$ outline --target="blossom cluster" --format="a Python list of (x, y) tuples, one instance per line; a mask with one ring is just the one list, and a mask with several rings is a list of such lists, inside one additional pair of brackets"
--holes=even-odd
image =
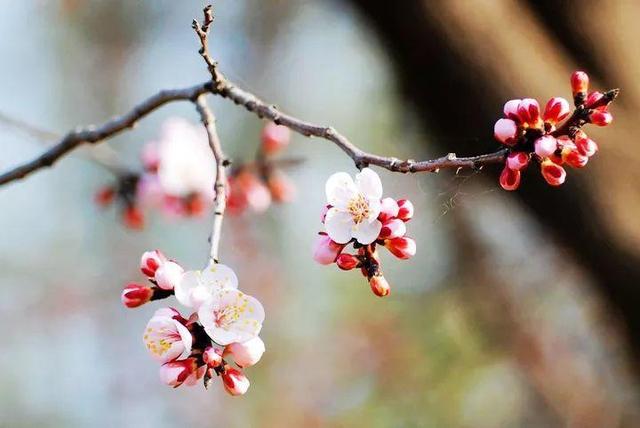
[(532, 160), (539, 164), (542, 176), (550, 186), (558, 186), (564, 183), (566, 178), (565, 166), (580, 168), (585, 167), (589, 159), (597, 152), (599, 146), (580, 128), (589, 123), (599, 126), (607, 126), (614, 119), (607, 108), (618, 92), (614, 90), (604, 93), (596, 91), (589, 92), (589, 79), (587, 74), (581, 71), (576, 71), (570, 76), (575, 108), (572, 113), (568, 101), (560, 97), (550, 98), (542, 112), (537, 101), (529, 98), (509, 100), (503, 107), (504, 118), (499, 119), (494, 125), (494, 135), (497, 140), (508, 147), (509, 151), (499, 182), (505, 190), (516, 190), (520, 185), (521, 173)]
[[(327, 265), (335, 263), (341, 270), (350, 270), (358, 268), (367, 279), (374, 294), (381, 297), (390, 294), (390, 286), (383, 275), (377, 247), (383, 246), (399, 259), (409, 259), (416, 254), (416, 242), (411, 238), (406, 236), (406, 223), (413, 217), (414, 209), (412, 202), (405, 199), (382, 198), (383, 190), (379, 176), (371, 168), (364, 168), (353, 180), (349, 174), (342, 172), (333, 174), (326, 183), (327, 204), (321, 218), (326, 232), (320, 232), (314, 247), (314, 258), (318, 263)], [(353, 248), (354, 254), (344, 251), (350, 244)]]
[(140, 269), (151, 285), (131, 283), (124, 288), (121, 297), (123, 304), (129, 308), (138, 307), (150, 301), (166, 298), (172, 295), (192, 313), (185, 319), (177, 309), (167, 307), (157, 310), (146, 326), (143, 337), (144, 343), (153, 358), (161, 364), (160, 375), (162, 382), (170, 386), (193, 385), (202, 379), (207, 388), (217, 375), (222, 379), (223, 388), (231, 395), (241, 395), (247, 392), (250, 382), (241, 369), (257, 364), (265, 350), (265, 346), (259, 335), (265, 315), (261, 303), (253, 297), (245, 294), (238, 289), (238, 278), (232, 269), (222, 264), (212, 263), (203, 270), (186, 271), (177, 263), (156, 250), (146, 252), (142, 255)]
[[(128, 172), (119, 175), (114, 183), (99, 189), (95, 198), (98, 205), (105, 207), (117, 201), (122, 209), (122, 221), (128, 228), (143, 229), (145, 221), (145, 209), (157, 210), (171, 218), (183, 218), (203, 215), (211, 205), (214, 197), (213, 185), (216, 173), (215, 162), (210, 148), (205, 130), (181, 118), (170, 118), (162, 125), (159, 139), (144, 144), (141, 154), (142, 173)], [(229, 173), (228, 202), (229, 213), (234, 215), (250, 208), (254, 212), (263, 212), (274, 202), (282, 203), (291, 201), (295, 194), (295, 186), (274, 160), (274, 155), (281, 152), (290, 142), (290, 132), (288, 128), (268, 122), (262, 130), (260, 148), (255, 162), (238, 164)]]

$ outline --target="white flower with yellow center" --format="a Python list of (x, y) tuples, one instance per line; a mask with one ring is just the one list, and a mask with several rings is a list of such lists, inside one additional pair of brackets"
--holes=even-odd
[(187, 307), (198, 309), (203, 303), (211, 298), (217, 290), (226, 289), (236, 289), (238, 286), (238, 278), (232, 269), (225, 265), (216, 263), (212, 263), (203, 270), (191, 271), (184, 273), (181, 279), (175, 286), (174, 290), (176, 298), (180, 303)]
[(144, 342), (152, 357), (162, 363), (188, 357), (191, 352), (193, 337), (186, 327), (172, 317), (177, 312), (168, 308), (158, 309), (147, 325), (143, 337)]
[(260, 302), (252, 296), (247, 295), (236, 289), (227, 289), (219, 290), (205, 303), (198, 309), (198, 317), (206, 332), (215, 343), (224, 346), (236, 342), (244, 342), (257, 337), (260, 332), (265, 315), (264, 310)]
[(381, 223), (377, 218), (380, 212), (383, 189), (379, 175), (369, 168), (365, 168), (355, 176), (355, 183), (350, 175), (344, 172), (335, 173), (327, 180), (326, 187), (327, 202), (331, 207), (326, 214), (324, 223), (327, 233), (332, 240), (339, 244), (346, 244), (354, 237), (360, 244), (367, 245), (376, 240), (382, 227)]

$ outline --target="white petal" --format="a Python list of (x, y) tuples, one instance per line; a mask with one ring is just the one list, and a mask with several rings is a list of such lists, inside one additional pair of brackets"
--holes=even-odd
[(380, 200), (382, 198), (383, 190), (382, 184), (380, 178), (376, 172), (369, 168), (364, 168), (361, 172), (356, 175), (356, 185), (359, 191), (368, 199), (376, 199)]
[(339, 211), (332, 207), (327, 213), (325, 219), (325, 228), (327, 233), (332, 240), (337, 243), (342, 244), (349, 242), (352, 237), (352, 228), (354, 225), (353, 217), (348, 213)]
[(184, 351), (182, 353), (179, 358), (182, 359), (187, 358), (191, 354), (193, 337), (187, 328), (179, 322), (175, 320), (173, 320), (175, 323), (177, 331), (181, 338), (181, 343), (183, 347)]
[[(251, 339), (259, 334), (264, 320), (264, 309), (258, 300), (235, 289), (225, 289), (215, 294), (211, 300), (201, 306), (198, 312), (200, 320), (207, 334), (218, 344), (225, 345), (235, 342), (243, 342)], [(218, 311), (219, 314), (227, 311), (231, 317), (219, 323), (213, 311)]]
[(376, 219), (370, 223), (366, 221), (354, 226), (352, 234), (356, 238), (358, 242), (365, 245), (371, 243), (376, 240), (379, 234), (382, 227), (382, 223)]
[(381, 200), (379, 198), (377, 199), (370, 199), (368, 200), (369, 210), (369, 214), (368, 218), (370, 222), (371, 221), (375, 219), (379, 216), (382, 206)]
[(183, 305), (187, 307), (193, 307), (193, 303), (191, 298), (193, 290), (198, 287), (200, 283), (199, 281), (200, 271), (186, 271), (179, 282), (175, 285), (174, 290), (175, 296), (178, 301)]
[(223, 264), (215, 263), (211, 263), (202, 271), (201, 280), (203, 284), (210, 285), (215, 289), (228, 288), (238, 288), (238, 279), (234, 271), (229, 267)]
[(339, 172), (330, 176), (326, 183), (325, 190), (328, 204), (329, 204), (338, 208), (346, 208), (347, 203), (359, 192), (353, 180), (350, 175), (344, 172)]

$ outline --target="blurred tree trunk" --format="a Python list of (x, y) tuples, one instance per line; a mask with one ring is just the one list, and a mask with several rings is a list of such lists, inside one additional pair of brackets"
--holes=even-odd
[[(424, 120), (438, 152), (454, 151), (461, 155), (479, 154), (497, 148), (492, 136), (493, 124), (500, 117), (503, 103), (510, 98), (535, 97), (543, 104), (551, 96), (560, 95), (570, 99), (569, 74), (578, 65), (594, 69), (594, 75), (606, 82), (623, 86), (623, 101), (614, 108), (615, 126), (593, 133), (600, 142), (601, 152), (585, 170), (569, 171), (567, 183), (556, 190), (545, 184), (534, 166), (524, 175), (521, 189), (510, 196), (520, 198), (538, 220), (592, 275), (613, 312), (624, 323), (636, 366), (640, 360), (640, 257), (638, 253), (640, 238), (637, 221), (639, 194), (628, 184), (637, 179), (638, 161), (637, 150), (622, 145), (632, 137), (633, 111), (638, 98), (624, 98), (638, 93), (637, 84), (630, 78), (634, 73), (621, 65), (632, 52), (632, 46), (620, 46), (617, 58), (612, 56), (610, 28), (617, 26), (616, 31), (633, 40), (638, 31), (632, 23), (638, 7), (617, 2), (517, 2), (505, 0), (445, 1), (405, 0), (392, 5), (384, 0), (350, 0), (375, 30), (393, 62), (402, 93)], [(623, 20), (622, 30), (617, 22), (604, 23), (600, 16)], [(499, 169), (484, 174), (497, 183)], [(625, 83), (635, 87), (625, 93)]]

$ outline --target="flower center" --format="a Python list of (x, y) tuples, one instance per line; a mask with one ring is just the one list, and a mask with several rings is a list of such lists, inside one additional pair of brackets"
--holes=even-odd
[(350, 200), (347, 206), (347, 210), (352, 217), (355, 224), (359, 224), (360, 223), (369, 217), (370, 211), (368, 202), (362, 194), (358, 194), (358, 195)]
[(218, 311), (214, 311), (214, 315), (216, 326), (220, 328), (227, 329), (233, 322), (238, 320), (244, 310), (244, 308), (233, 305), (229, 305)]

